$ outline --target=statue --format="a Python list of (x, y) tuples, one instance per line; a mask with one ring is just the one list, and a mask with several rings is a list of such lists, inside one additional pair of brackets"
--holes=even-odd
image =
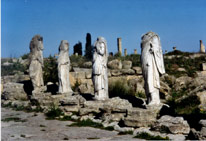
[(42, 55), (43, 47), (43, 37), (39, 36), (41, 35), (37, 35), (33, 37), (30, 43), (30, 60), (29, 73), (30, 79), (31, 79), (34, 90), (34, 91), (44, 86), (43, 77), (42, 66), (43, 68), (43, 53)]
[(64, 40), (62, 40), (60, 46), (59, 45), (59, 50), (58, 67), (58, 72), (59, 84), (59, 88), (58, 93), (68, 93), (66, 94), (70, 93), (71, 94), (73, 92), (70, 85), (69, 75), (70, 61), (68, 52), (69, 48), (69, 44), (68, 41)]
[(94, 86), (95, 99), (98, 100), (105, 100), (109, 98), (108, 93), (108, 82), (107, 65), (108, 52), (107, 49), (107, 44), (106, 40), (102, 37), (98, 37), (96, 42), (95, 42), (93, 54), (92, 74), (92, 78)]
[(165, 73), (165, 69), (164, 64), (163, 55), (161, 47), (160, 39), (158, 35), (156, 33), (152, 32), (149, 32), (142, 36), (141, 47), (141, 57), (142, 71), (145, 82), (145, 85), (144, 85), (147, 98), (147, 101), (148, 105), (156, 105), (160, 104), (160, 98), (159, 94), (160, 84), (160, 80), (159, 75), (161, 75)]

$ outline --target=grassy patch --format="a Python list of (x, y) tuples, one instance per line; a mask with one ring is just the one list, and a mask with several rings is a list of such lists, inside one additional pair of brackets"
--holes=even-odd
[(8, 122), (12, 121), (17, 122), (26, 122), (27, 120), (26, 119), (22, 119), (18, 117), (9, 117), (1, 120), (4, 122)]
[(133, 131), (126, 131), (124, 132), (119, 132), (118, 135), (124, 135), (128, 134), (133, 135)]
[(106, 127), (104, 127), (105, 130), (112, 131), (114, 130), (114, 127), (110, 126)]
[(87, 138), (88, 140), (99, 139), (101, 138), (93, 137), (89, 137), (91, 138)]
[(113, 127), (109, 126), (110, 127), (105, 127), (100, 123), (93, 122), (92, 120), (88, 119), (86, 120), (78, 121), (69, 125), (66, 126), (71, 127), (91, 127), (98, 128), (110, 131), (113, 131), (115, 129)]
[(84, 120), (74, 123), (73, 123), (70, 125), (68, 126), (73, 127), (90, 127), (99, 128), (103, 128), (103, 125), (99, 123), (96, 123), (89, 119), (85, 120)]
[(22, 134), (19, 136), (25, 138), (27, 136)]
[(47, 127), (44, 125), (40, 125), (40, 127)]
[(57, 107), (57, 108), (54, 106), (52, 106), (49, 111), (45, 114), (47, 117), (46, 119), (48, 120), (52, 120), (57, 118), (63, 115), (64, 115), (63, 111)]
[(169, 140), (169, 137), (165, 137), (165, 138), (158, 135), (159, 136), (154, 136), (149, 134), (145, 132), (144, 132), (142, 133), (141, 133), (135, 136), (134, 138), (144, 139), (149, 140)]
[(47, 131), (45, 129), (41, 129), (41, 131)]

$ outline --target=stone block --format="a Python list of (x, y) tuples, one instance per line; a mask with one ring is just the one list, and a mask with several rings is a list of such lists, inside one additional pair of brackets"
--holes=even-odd
[(132, 65), (132, 61), (123, 61), (122, 64), (122, 68), (125, 69), (131, 69)]

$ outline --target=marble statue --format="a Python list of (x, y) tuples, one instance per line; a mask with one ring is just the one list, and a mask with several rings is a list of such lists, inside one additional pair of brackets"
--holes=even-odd
[(164, 74), (165, 72), (165, 70), (163, 56), (160, 40), (159, 36), (155, 33), (153, 32), (149, 32), (142, 36), (141, 47), (141, 60), (143, 76), (145, 81), (145, 86), (144, 84), (145, 90), (145, 92), (147, 97), (147, 101), (148, 105), (156, 105), (160, 104), (160, 98), (159, 94), (160, 84), (160, 75)]
[(42, 87), (44, 86), (43, 77), (42, 66), (43, 68), (43, 53), (42, 55), (43, 49), (43, 37), (42, 37), (39, 35), (35, 35), (32, 39), (30, 43), (30, 60), (29, 73), (30, 79), (31, 79), (34, 90), (38, 90), (37, 89)]
[(92, 75), (92, 79), (94, 86), (95, 99), (98, 100), (105, 100), (109, 98), (108, 93), (108, 80), (107, 67), (108, 55), (107, 44), (106, 40), (102, 37), (98, 37), (96, 42), (95, 43), (93, 53)]
[(69, 45), (68, 41), (64, 40), (62, 40), (60, 45), (59, 48), (58, 66), (58, 72), (59, 84), (59, 88), (58, 93), (64, 93), (71, 94), (73, 92), (70, 85), (69, 73), (70, 63), (69, 55), (68, 51), (69, 49)]

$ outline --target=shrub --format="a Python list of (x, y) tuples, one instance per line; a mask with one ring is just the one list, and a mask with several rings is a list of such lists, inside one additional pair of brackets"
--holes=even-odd
[(58, 82), (58, 74), (57, 63), (57, 59), (54, 57), (52, 57), (51, 54), (48, 58), (44, 59), (43, 75), (45, 85), (47, 82), (51, 82), (55, 83)]
[(154, 136), (149, 134), (145, 132), (141, 133), (135, 136), (134, 138), (137, 138), (149, 140), (169, 140), (169, 137), (168, 136), (164, 137), (162, 137), (158, 135), (159, 136)]
[(64, 115), (63, 111), (57, 107), (56, 107), (53, 105), (45, 115), (46, 115), (48, 120), (55, 119), (61, 116), (62, 115)]
[(31, 53), (28, 53), (21, 56), (21, 57), (24, 61), (24, 59), (28, 59), (30, 54)]
[(4, 76), (9, 75), (13, 75), (17, 73), (18, 72), (25, 72), (26, 71), (26, 67), (18, 62), (14, 62), (14, 63), (8, 66), (2, 66), (1, 64), (1, 75)]

